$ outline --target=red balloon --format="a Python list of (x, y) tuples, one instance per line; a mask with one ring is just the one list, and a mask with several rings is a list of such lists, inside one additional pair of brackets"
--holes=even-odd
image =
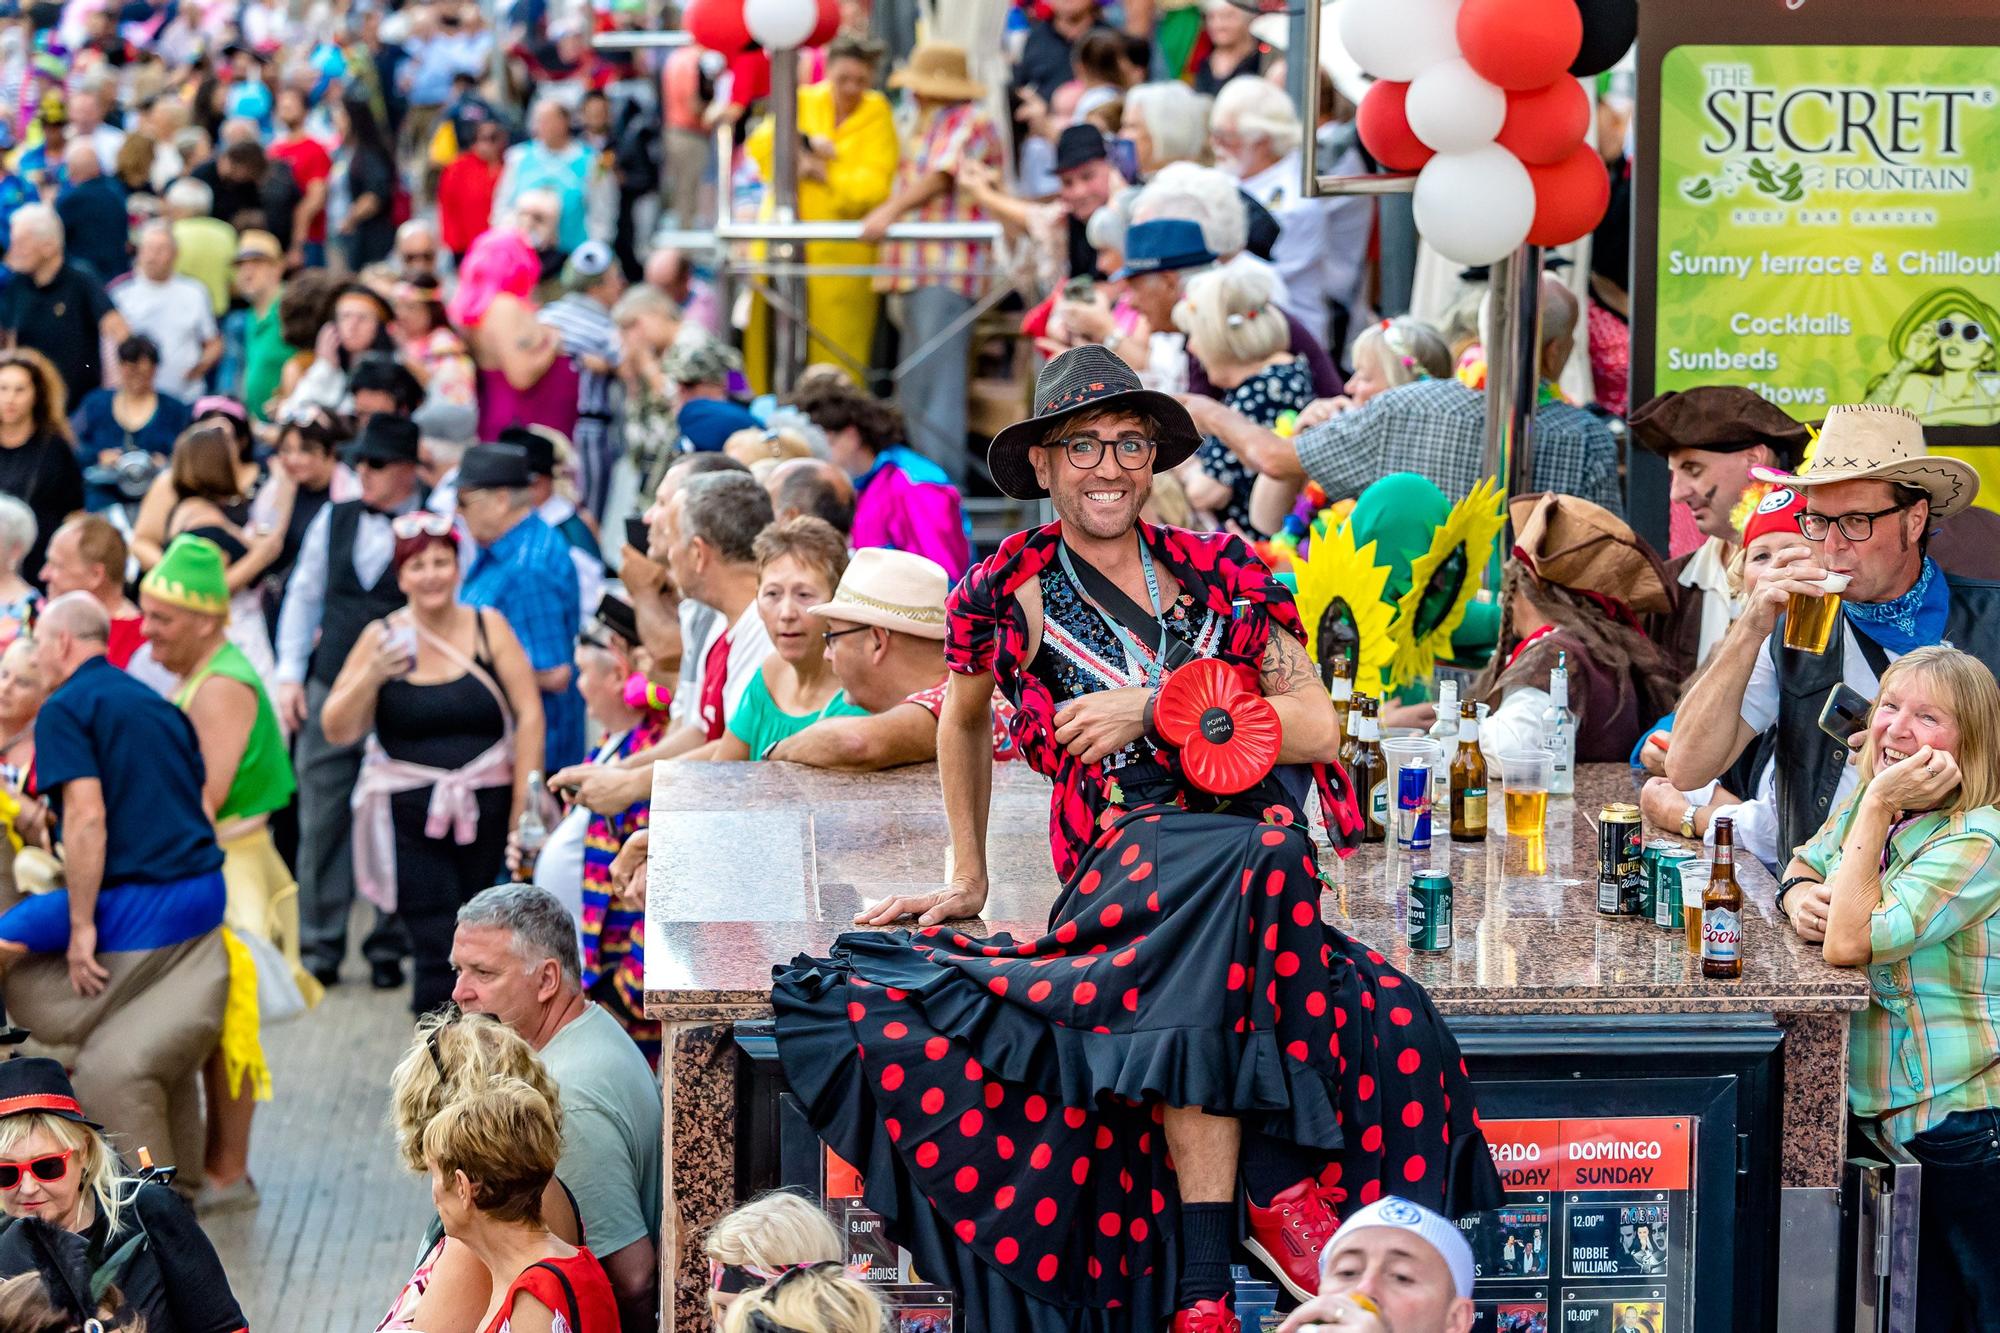
[(821, 46), (830, 42), (839, 32), (841, 19), (839, 0), (818, 0), (816, 25), (806, 44), (813, 46)]
[(1496, 141), (1529, 165), (1549, 165), (1563, 160), (1583, 139), (1589, 128), (1590, 103), (1588, 94), (1577, 80), (1565, 74), (1544, 88), (1523, 92), (1509, 92), (1506, 119)]
[(1547, 247), (1570, 243), (1592, 232), (1603, 218), (1610, 198), (1610, 182), (1605, 164), (1593, 145), (1579, 144), (1567, 157), (1552, 165), (1527, 165), (1537, 200), (1534, 219), (1527, 237), (1528, 244)]
[(1581, 50), (1584, 26), (1575, 0), (1465, 0), (1458, 17), (1456, 33), (1464, 57), (1480, 76), (1505, 89), (1522, 91), (1542, 88), (1566, 72)]
[(1377, 161), (1392, 171), (1410, 172), (1419, 171), (1434, 154), (1434, 150), (1417, 138), (1407, 122), (1404, 102), (1410, 85), (1400, 82), (1378, 81), (1367, 90), (1357, 112), (1357, 128), (1364, 146)]
[(753, 43), (744, 20), (742, 0), (694, 0), (684, 13), (683, 26), (698, 45), (725, 55), (734, 55), (748, 48)]

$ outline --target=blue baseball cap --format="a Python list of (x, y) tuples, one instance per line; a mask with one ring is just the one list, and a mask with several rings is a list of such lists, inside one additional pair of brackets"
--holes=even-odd
[(1208, 249), (1199, 224), (1189, 219), (1161, 218), (1136, 224), (1127, 231), (1123, 267), (1113, 276), (1113, 280), (1123, 280), (1142, 274), (1208, 267), (1216, 263), (1217, 257)]

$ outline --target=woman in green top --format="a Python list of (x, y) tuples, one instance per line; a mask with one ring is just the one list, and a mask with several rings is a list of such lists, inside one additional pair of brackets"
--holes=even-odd
[(139, 587), (143, 627), (157, 663), (183, 680), (173, 699), (193, 724), (205, 767), (204, 797), (225, 855), (226, 913), (232, 977), (221, 1046), (204, 1068), (208, 1113), (205, 1181), (197, 1203), (206, 1211), (254, 1205), (258, 1195), (247, 1171), (254, 1100), (270, 1097), (270, 1082), (257, 1034), (255, 966), (240, 939), (253, 935), (277, 947), (306, 999), (316, 1002), (321, 990), (299, 963), (297, 887), (272, 842), (267, 817), (291, 801), (295, 779), (275, 711), (251, 662), (227, 637), (229, 595), (223, 551), (207, 538), (184, 533), (174, 539)]
[(812, 610), (830, 601), (849, 560), (845, 542), (833, 527), (817, 517), (802, 516), (771, 526), (758, 536), (754, 549), (761, 569), (757, 608), (774, 649), (744, 691), (722, 737), (692, 754), (690, 758), (725, 760), (761, 759), (777, 744), (825, 717), (863, 715), (866, 711), (848, 701), (826, 659), (826, 622)]
[(1925, 1244), (1916, 1306), (1919, 1329), (1984, 1326), (2000, 1303), (2000, 1253), (1991, 1242), (1988, 1203), (2000, 1180), (2000, 872), (2000, 687), (1982, 661), (1949, 647), (1922, 647), (1896, 660), (1883, 672), (1859, 765), (1857, 792), (1788, 865), (1779, 902), (1804, 940), (1821, 940), (1828, 963), (1866, 968), (1872, 1001), (1850, 1026), (1849, 1107), (1910, 1151), (1925, 1172), (1918, 1225)]

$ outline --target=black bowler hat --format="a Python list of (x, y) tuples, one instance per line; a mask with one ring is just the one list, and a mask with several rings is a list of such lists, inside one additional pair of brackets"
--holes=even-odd
[(988, 466), (996, 484), (1008, 496), (1019, 499), (1039, 498), (1047, 493), (1037, 481), (1027, 452), (1043, 442), (1060, 423), (1082, 412), (1122, 411), (1151, 417), (1158, 427), (1152, 469), (1155, 473), (1174, 468), (1194, 454), (1202, 439), (1185, 407), (1169, 394), (1143, 388), (1135, 372), (1113, 353), (1099, 344), (1086, 344), (1061, 353), (1046, 363), (1037, 377), (1034, 398), (1037, 408), (1035, 416), (1009, 426), (993, 438), (988, 451)]
[(459, 471), (458, 489), (461, 493), (484, 489), (521, 489), (529, 486), (531, 478), (526, 449), (506, 442), (475, 445), (464, 454)]
[(556, 469), (556, 444), (550, 433), (544, 428), (512, 426), (499, 433), (498, 443), (519, 448), (525, 453), (528, 475), (554, 477)]
[(39, 1057), (23, 1057), (0, 1062), (0, 1117), (32, 1113), (47, 1114), (101, 1130), (102, 1126), (84, 1116), (67, 1073), (60, 1061)]
[(1056, 147), (1055, 170), (1058, 174), (1093, 162), (1107, 160), (1109, 153), (1104, 134), (1094, 124), (1070, 125), (1061, 132)]
[(358, 436), (342, 452), (349, 463), (402, 464), (416, 464), (419, 460), (419, 432), (415, 423), (408, 418), (385, 413), (375, 413), (367, 417)]

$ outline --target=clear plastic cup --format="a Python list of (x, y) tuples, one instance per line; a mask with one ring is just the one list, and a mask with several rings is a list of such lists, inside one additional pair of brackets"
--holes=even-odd
[(1785, 648), (1817, 655), (1826, 652), (1833, 626), (1838, 618), (1845, 589), (1852, 579), (1849, 575), (1829, 573), (1819, 581), (1825, 595), (1819, 596), (1793, 592), (1788, 600), (1783, 640)]
[(1552, 773), (1552, 756), (1547, 752), (1540, 750), (1499, 755), (1498, 759), (1502, 783), (1506, 831), (1511, 836), (1535, 836), (1544, 832)]

